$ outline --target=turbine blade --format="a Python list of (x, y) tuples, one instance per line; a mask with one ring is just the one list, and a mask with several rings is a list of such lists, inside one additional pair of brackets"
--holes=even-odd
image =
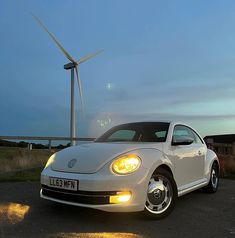
[(84, 108), (83, 95), (81, 83), (80, 77), (78, 69), (78, 66), (75, 66), (75, 70), (78, 84), (80, 99), (82, 114), (83, 118), (84, 116)]
[(102, 50), (98, 50), (97, 52), (90, 54), (87, 55), (79, 59), (79, 60), (75, 63), (80, 64), (94, 57), (104, 51), (103, 48)]
[(49, 32), (49, 31), (46, 27), (41, 21), (39, 18), (32, 14), (33, 17), (39, 24), (49, 35), (51, 38), (63, 53), (71, 62), (75, 63), (77, 61), (73, 59), (73, 58), (63, 47), (57, 40), (53, 34)]

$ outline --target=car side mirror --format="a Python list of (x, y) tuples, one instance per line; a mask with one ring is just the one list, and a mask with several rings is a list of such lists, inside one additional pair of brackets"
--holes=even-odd
[(173, 146), (182, 145), (189, 145), (193, 143), (194, 141), (191, 137), (185, 136), (179, 136), (181, 137), (177, 136), (173, 136), (172, 144)]

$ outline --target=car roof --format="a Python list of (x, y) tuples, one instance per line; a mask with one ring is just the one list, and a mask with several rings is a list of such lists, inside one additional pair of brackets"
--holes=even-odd
[(143, 121), (131, 121), (118, 124), (120, 125), (129, 124), (133, 124), (137, 123), (135, 124), (148, 123), (166, 123), (173, 124), (177, 124), (188, 125), (185, 123), (180, 121), (166, 120), (160, 120), (156, 121), (152, 120), (148, 121), (147, 120)]
[(118, 124), (115, 126), (118, 126), (130, 124), (138, 124), (153, 123), (169, 123), (169, 125), (174, 127), (176, 125), (183, 125), (193, 129), (194, 130), (196, 130), (191, 127), (191, 126), (186, 123), (181, 121), (165, 120), (154, 121), (154, 120), (149, 121), (145, 120), (147, 121), (135, 121)]
[(167, 123), (171, 124), (171, 122), (169, 121), (129, 121), (131, 122), (126, 122), (115, 125), (118, 126), (132, 124), (144, 124), (159, 123)]

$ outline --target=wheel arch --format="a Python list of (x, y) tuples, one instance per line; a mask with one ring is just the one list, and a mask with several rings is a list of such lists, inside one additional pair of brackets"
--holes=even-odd
[(217, 156), (214, 151), (213, 151), (209, 149), (207, 149), (206, 161), (205, 166), (205, 176), (208, 180), (209, 183), (211, 170), (213, 163), (216, 163), (220, 171), (220, 165), (219, 160)]
[(212, 164), (212, 166), (214, 162), (218, 167), (219, 169), (220, 167), (220, 165), (218, 160), (216, 159), (215, 159)]
[(158, 170), (159, 169), (163, 169), (169, 172), (172, 176), (173, 177), (174, 177), (173, 173), (171, 169), (168, 165), (164, 164), (159, 165), (154, 171), (153, 174), (156, 174)]

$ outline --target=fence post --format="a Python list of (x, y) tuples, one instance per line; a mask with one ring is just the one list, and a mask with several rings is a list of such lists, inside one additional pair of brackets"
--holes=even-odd
[(28, 150), (32, 150), (32, 144), (30, 143), (28, 143)]
[(51, 138), (49, 141), (49, 152), (51, 152)]
[(232, 149), (232, 155), (235, 156), (235, 142), (233, 142)]

